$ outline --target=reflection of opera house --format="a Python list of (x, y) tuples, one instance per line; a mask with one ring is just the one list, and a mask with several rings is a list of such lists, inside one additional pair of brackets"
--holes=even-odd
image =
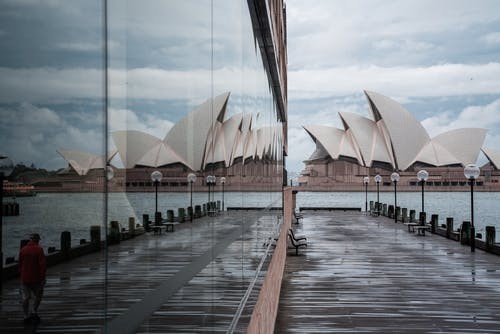
[[(372, 119), (348, 112), (339, 112), (344, 129), (318, 125), (310, 125), (304, 127), (316, 144), (316, 148), (312, 155), (305, 162), (306, 166), (299, 178), (299, 184), (305, 190), (363, 190), (363, 176), (380, 174), (383, 178), (380, 190), (392, 190), (390, 176), (393, 171), (398, 171), (401, 177), (397, 188), (403, 190), (419, 190), (416, 174), (420, 169), (426, 169), (430, 174), (426, 184), (431, 189), (442, 191), (463, 190), (468, 186), (463, 173), (464, 165), (476, 163), (481, 149), (490, 162), (481, 168), (481, 175), (477, 181), (478, 189), (489, 190), (497, 190), (499, 186), (500, 174), (497, 169), (500, 165), (500, 154), (494, 150), (482, 148), (487, 130), (476, 128), (465, 128), (452, 130), (431, 138), (423, 127), (409, 112), (396, 102), (380, 94), (366, 91), (366, 95)], [(369, 185), (375, 185), (372, 178)]]
[[(185, 191), (188, 184), (186, 177), (188, 173), (195, 172), (199, 176), (194, 186), (202, 186), (206, 175), (225, 176), (228, 190), (271, 190), (280, 190), (282, 175), (282, 168), (280, 162), (282, 158), (282, 126), (280, 122), (273, 126), (255, 127), (254, 115), (240, 113), (226, 119), (226, 108), (230, 94), (228, 92), (206, 101), (197, 107), (172, 127), (163, 139), (138, 131), (116, 131), (111, 134), (117, 150), (108, 155), (108, 163), (117, 153), (125, 168), (121, 169), (114, 168), (114, 176), (109, 185), (110, 190), (143, 191), (151, 190), (152, 186), (150, 175), (153, 170), (160, 170), (164, 177), (161, 183), (163, 189)], [(59, 173), (61, 190), (98, 190), (104, 182), (104, 168), (106, 164), (104, 157), (82, 152), (67, 150), (58, 150), (59, 154), (68, 162), (68, 168)]]

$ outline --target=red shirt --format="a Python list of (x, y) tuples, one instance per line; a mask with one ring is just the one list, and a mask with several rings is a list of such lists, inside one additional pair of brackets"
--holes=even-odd
[(29, 241), (27, 245), (22, 248), (19, 254), (19, 269), (20, 273), (21, 283), (26, 284), (40, 283), (45, 280), (46, 270), (46, 260), (44, 252), (42, 248), (38, 244), (33, 241)]

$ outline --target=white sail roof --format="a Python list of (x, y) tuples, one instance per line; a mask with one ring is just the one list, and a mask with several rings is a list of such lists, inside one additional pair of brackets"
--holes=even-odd
[(127, 130), (123, 131), (116, 131), (111, 134), (114, 142), (118, 150), (119, 155), (125, 168), (133, 168), (144, 155), (147, 152), (160, 143), (161, 139), (143, 132), (134, 130)]
[(189, 113), (180, 121), (174, 125), (172, 129), (168, 132), (164, 140), (173, 150), (195, 170), (203, 169), (204, 163), (204, 158), (206, 150), (207, 139), (210, 133), (218, 122), (223, 122), (227, 103), (230, 93), (227, 92), (217, 96), (213, 99), (209, 99)]
[(481, 148), (484, 142), (486, 136), (487, 130), (479, 128), (462, 128), (449, 131), (441, 134), (433, 138), (432, 141), (441, 145), (445, 148), (464, 166), (468, 164), (476, 163)]
[(106, 167), (107, 161), (111, 160), (117, 152), (116, 150), (110, 152), (106, 161), (102, 155), (97, 155), (87, 152), (73, 150), (60, 149), (56, 150), (68, 163), (71, 167), (78, 175), (82, 176), (87, 174), (90, 170), (95, 169), (102, 169)]
[(495, 169), (499, 169), (500, 167), (500, 151), (488, 148), (482, 148), (482, 150), (485, 155), (490, 162), (495, 168)]
[(358, 160), (353, 144), (346, 135), (345, 131), (332, 127), (328, 126), (318, 125), (309, 125), (303, 127), (309, 134), (315, 142), (320, 141), (323, 147), (328, 153), (332, 159), (337, 159), (341, 156), (350, 157)]
[(390, 151), (392, 151), (395, 162), (396, 169), (403, 170), (407, 169), (413, 162), (419, 153), (430, 140), (429, 136), (421, 124), (415, 119), (411, 113), (395, 101), (387, 97), (377, 93), (365, 91), (365, 94), (368, 100), (371, 112), (376, 123), (383, 121), (383, 125), (380, 127), (381, 131), (385, 132), (384, 137), (390, 140), (386, 144)]
[(364, 163), (364, 166), (370, 167), (374, 161), (377, 161), (392, 164), (390, 155), (381, 133), (378, 130), (376, 123), (372, 120), (354, 113), (344, 112), (338, 112), (343, 121), (346, 133), (350, 133), (353, 138), (353, 144), (358, 147)]

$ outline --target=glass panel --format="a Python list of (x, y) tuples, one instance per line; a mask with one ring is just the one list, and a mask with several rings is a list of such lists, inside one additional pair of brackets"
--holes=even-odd
[[(20, 245), (26, 243), (32, 233), (38, 233), (49, 266), (44, 298), (39, 310), (49, 323), (56, 314), (66, 314), (68, 305), (61, 296), (69, 296), (78, 303), (80, 312), (92, 312), (94, 329), (102, 324), (105, 266), (91, 266), (101, 259), (95, 253), (86, 263), (74, 261), (71, 267), (52, 265), (99, 247), (99, 243), (91, 244), (90, 226), (96, 225), (96, 239), (104, 237), (102, 225), (105, 220), (103, 189), (104, 179), (103, 166), (105, 162), (105, 120), (103, 78), (103, 13), (101, 1), (1, 1), (0, 7), (0, 137), (2, 158), (6, 156), (13, 161), (15, 168), (4, 185), (3, 203), (12, 203), (19, 211), (8, 211), (2, 219), (3, 236), (2, 241), (3, 259), (8, 261), (3, 272), (8, 277), (15, 275)], [(1, 332), (15, 332), (24, 316), (18, 292), (19, 280), (14, 278), (4, 283), (2, 293)], [(65, 326), (77, 326), (81, 320), (65, 318)], [(46, 312), (51, 304), (51, 316)]]
[[(282, 146), (281, 124), (277, 120), (275, 102), (262, 57), (253, 29), (247, 0), (223, 0), (151, 1), (123, 0), (81, 1), (5, 1), (0, 4), (0, 131), (2, 165), (11, 158), (16, 166), (4, 187), (11, 192), (2, 200), (19, 204), (20, 214), (3, 217), (2, 251), (12, 264), (5, 267), (4, 274), (17, 275), (16, 261), (20, 243), (32, 233), (40, 233), (49, 264), (45, 295), (40, 308), (44, 320), (38, 329), (48, 331), (56, 321), (59, 330), (82, 328), (112, 332), (179, 332), (187, 327), (194, 332), (236, 329), (244, 331), (266, 269), (281, 220)], [(2, 294), (1, 331), (14, 332), (23, 316), (17, 295), (18, 281), (13, 279), (5, 282)]]

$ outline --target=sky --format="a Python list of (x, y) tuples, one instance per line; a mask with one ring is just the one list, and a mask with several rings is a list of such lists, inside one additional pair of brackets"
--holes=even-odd
[[(314, 144), (301, 125), (322, 124), (343, 128), (337, 112), (346, 111), (355, 112), (370, 118), (363, 90), (374, 91), (392, 98), (402, 104), (425, 128), (432, 137), (449, 130), (464, 127), (477, 127), (489, 129), (484, 147), (500, 150), (500, 1), (341, 1), (319, 0), (315, 1), (287, 0), (289, 103), (289, 146), (293, 147), (288, 162), (290, 170), (298, 171), (304, 166), (301, 162), (314, 152)], [(485, 158), (481, 155), (477, 163), (485, 163)]]
[[(362, 90), (374, 91), (397, 100), (423, 124), (431, 136), (459, 127), (480, 127), (489, 129), (484, 147), (500, 150), (500, 2), (483, 0), (393, 1), (287, 0), (289, 151), (287, 170), (300, 173), (304, 166), (303, 161), (314, 152), (314, 143), (301, 126), (310, 124), (342, 126), (337, 112), (350, 111), (369, 117), (367, 103)], [(246, 1), (224, 0), (214, 1), (214, 24), (210, 25), (210, 0), (174, 1), (127, 1), (109, 0), (110, 93), (112, 98), (109, 113), (112, 131), (126, 128), (143, 131), (162, 138), (177, 120), (211, 94), (231, 90), (229, 114), (245, 109), (256, 113), (267, 108), (269, 90), (258, 60), (259, 54), (250, 30)], [(99, 154), (103, 147), (103, 107), (102, 2), (97, 0), (3, 0), (0, 5), (0, 140), (3, 149), (16, 161), (51, 169), (65, 167), (65, 161), (55, 152), (56, 148), (82, 150)], [(244, 93), (263, 98), (245, 100)], [(478, 162), (486, 162), (481, 155)]]

